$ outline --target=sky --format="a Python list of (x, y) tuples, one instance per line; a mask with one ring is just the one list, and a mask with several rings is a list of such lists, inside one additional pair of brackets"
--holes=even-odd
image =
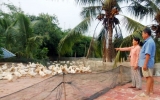
[(6, 2), (10, 2), (19, 7), (27, 14), (35, 15), (39, 15), (41, 13), (47, 13), (51, 15), (55, 15), (54, 14), (58, 17), (60, 26), (62, 28), (69, 29), (67, 28), (72, 28), (78, 24), (81, 20), (81, 19), (79, 15), (79, 14), (81, 10), (81, 8), (76, 6), (76, 3), (75, 5), (74, 0), (2, 0), (0, 1)]
[[(57, 17), (59, 21), (59, 26), (64, 30), (66, 29), (73, 28), (77, 25), (82, 21), (82, 19), (80, 15), (81, 9), (82, 11), (82, 6), (76, 4), (74, 0), (0, 0), (0, 5), (3, 2), (7, 3), (11, 3), (16, 6), (20, 7), (25, 14), (35, 15), (39, 15), (41, 13), (47, 13), (51, 15), (55, 14)], [(101, 30), (102, 24), (99, 24), (97, 28), (96, 27), (97, 23), (98, 25), (98, 20), (97, 22), (96, 18), (91, 27), (85, 35), (89, 36), (93, 36), (94, 31), (96, 28), (96, 37), (100, 31)], [(2, 11), (4, 8), (1, 7)]]
[[(82, 21), (82, 19), (80, 15), (81, 9), (82, 11), (82, 6), (77, 5), (74, 0), (0, 0), (0, 5), (3, 2), (7, 3), (11, 3), (15, 5), (16, 6), (20, 7), (25, 14), (35, 15), (39, 15), (41, 13), (47, 13), (51, 15), (56, 15), (59, 21), (59, 25), (63, 30), (71, 28), (73, 28), (77, 25)], [(86, 33), (87, 37), (88, 35), (92, 37), (95, 29), (96, 28), (96, 36), (97, 36), (102, 27), (102, 23), (99, 24), (97, 28), (96, 27), (96, 25), (99, 23), (97, 22), (99, 21), (95, 20), (92, 25), (88, 32)], [(145, 25), (149, 25), (150, 23), (150, 21), (146, 20), (141, 21), (141, 23)], [(129, 34), (123, 34), (123, 36), (127, 36)], [(123, 28), (122, 26), (122, 30), (124, 30)], [(1, 9), (3, 10), (3, 8), (0, 8)], [(125, 12), (124, 14), (126, 15)]]

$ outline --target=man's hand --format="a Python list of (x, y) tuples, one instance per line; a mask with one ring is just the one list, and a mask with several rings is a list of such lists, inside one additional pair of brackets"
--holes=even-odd
[(138, 66), (134, 66), (134, 70), (137, 70), (138, 68)]
[(148, 69), (146, 65), (144, 65), (143, 68), (144, 72), (145, 71)]
[(147, 67), (150, 57), (150, 55), (148, 54), (146, 54), (145, 61), (143, 66), (143, 70), (145, 71), (149, 68)]

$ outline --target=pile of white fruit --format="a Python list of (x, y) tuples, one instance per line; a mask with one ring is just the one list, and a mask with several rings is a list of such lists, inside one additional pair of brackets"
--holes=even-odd
[(0, 66), (0, 80), (5, 80), (12, 81), (14, 77), (18, 78), (28, 76), (35, 77), (36, 75), (40, 75), (41, 77), (45, 77), (45, 76), (61, 74), (66, 73), (64, 74), (71, 73), (87, 73), (91, 72), (90, 68), (88, 65), (86, 68), (82, 62), (77, 63), (73, 62), (71, 63), (63, 61), (62, 63), (62, 61), (59, 63), (56, 62), (52, 63), (50, 62), (46, 64), (49, 64), (48, 68), (45, 66), (41, 64), (37, 63), (33, 63), (29, 62), (29, 64), (25, 65), (22, 63), (17, 63), (19, 64), (12, 63), (11, 65), (7, 65), (6, 62), (4, 65)]

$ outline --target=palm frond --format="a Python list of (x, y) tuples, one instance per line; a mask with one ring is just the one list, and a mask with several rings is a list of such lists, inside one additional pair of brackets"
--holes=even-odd
[(28, 38), (27, 44), (25, 50), (25, 56), (29, 58), (34, 58), (37, 53), (38, 49), (42, 44), (43, 41), (46, 36), (44, 35), (45, 36), (38, 35)]
[(101, 42), (103, 35), (104, 37), (105, 32), (105, 28), (103, 27), (100, 31), (100, 32), (97, 38), (97, 41)]
[(35, 20), (31, 22), (31, 27), (33, 27), (37, 24), (41, 23), (43, 21), (39, 20)]
[[(146, 8), (147, 7), (148, 7), (152, 8), (154, 12), (156, 12), (160, 11), (158, 4), (159, 3), (153, 0), (144, 0)], [(160, 1), (159, 2), (160, 4)]]
[[(158, 63), (160, 62), (160, 49), (156, 49), (155, 62)], [(155, 38), (156, 48), (160, 48), (160, 43), (157, 38), (156, 40)]]
[(143, 16), (148, 16), (153, 17), (154, 13), (154, 8), (153, 10), (151, 6), (144, 5), (148, 3), (143, 4), (145, 3), (138, 1), (134, 0), (136, 1), (132, 1), (132, 3), (130, 4), (131, 5), (127, 7), (127, 9), (130, 14), (135, 16), (136, 18), (140, 18), (141, 19), (145, 17)]
[(6, 48), (11, 51), (13, 48), (14, 47), (15, 47), (17, 40), (16, 35), (17, 37), (18, 30), (13, 27), (11, 27), (7, 29), (4, 36), (6, 37), (5, 42), (5, 48)]
[(102, 2), (102, 0), (75, 0), (76, 3), (82, 5), (90, 5), (101, 4)]
[(90, 17), (95, 17), (100, 13), (101, 13), (102, 6), (91, 6), (87, 7), (83, 7), (83, 8), (80, 15), (84, 18), (88, 17), (92, 16)]
[(21, 9), (19, 8), (18, 8), (12, 4), (11, 3), (9, 4), (3, 3), (3, 5), (5, 5), (10, 11), (18, 13), (17, 12)]
[(152, 0), (155, 2), (155, 5), (156, 3), (159, 8), (160, 0)]
[(120, 3), (124, 2), (127, 3), (131, 1), (134, 1), (132, 0), (115, 0), (119, 3)]
[[(91, 48), (90, 54), (95, 56), (91, 56), (94, 57), (102, 57), (102, 53), (101, 46), (103, 45), (98, 45), (100, 44), (96, 41), (94, 41)], [(97, 48), (98, 47), (100, 48)]]
[(121, 16), (124, 16), (121, 23), (123, 24), (128, 32), (131, 33), (137, 30), (144, 28), (145, 26), (138, 22), (124, 15)]
[(115, 0), (105, 0), (103, 3), (103, 8), (107, 10), (107, 11), (111, 11), (114, 7), (117, 7), (120, 11), (119, 7), (120, 8), (117, 1)]
[(17, 22), (17, 20), (15, 21), (10, 25), (8, 26), (5, 32), (6, 34), (10, 28), (13, 28), (13, 25), (14, 27)]
[(8, 26), (9, 28), (10, 23), (8, 19), (2, 18), (0, 20), (0, 25), (4, 28), (2, 29), (7, 30)]
[(97, 38), (97, 46), (98, 50), (101, 54), (102, 57), (102, 49), (103, 45), (102, 44), (102, 40), (105, 33), (105, 28), (103, 27), (100, 32)]
[(119, 38), (124, 38), (122, 36), (122, 32), (119, 26), (117, 25), (114, 26), (115, 31), (114, 34), (115, 32), (113, 39), (114, 37), (114, 41), (115, 40)]
[[(37, 45), (41, 45), (43, 41), (43, 39), (45, 36), (46, 35), (43, 36), (37, 35), (33, 37), (31, 37), (28, 39), (29, 41), (30, 42), (34, 44), (34, 43)], [(37, 42), (38, 43), (36, 43), (36, 42)]]
[(6, 18), (1, 18), (0, 21), (0, 25), (2, 26), (3, 30), (2, 34), (3, 32), (3, 36), (7, 37), (6, 38), (4, 42), (5, 44), (5, 48), (8, 48), (6, 49), (11, 50), (12, 47), (10, 46), (15, 43), (16, 39), (15, 40), (15, 35), (16, 31), (15, 33), (16, 30), (13, 28), (17, 22), (17, 20), (12, 22), (11, 23), (10, 19)]
[(29, 19), (24, 15), (25, 14), (20, 13), (18, 15), (18, 23), (20, 35), (24, 37), (23, 40), (25, 42), (27, 42), (27, 38), (32, 37), (33, 36), (32, 29), (31, 28)]
[(81, 35), (87, 31), (90, 24), (90, 18), (85, 18), (84, 20), (73, 29), (63, 38), (61, 39), (59, 44), (58, 47), (58, 51), (59, 55), (64, 55), (66, 53), (71, 51), (72, 49), (72, 47), (77, 40), (78, 40)]
[[(121, 48), (125, 47), (129, 47), (132, 46), (132, 40), (134, 36), (139, 37), (142, 41), (142, 35), (141, 37), (142, 29), (139, 29), (135, 31), (130, 35), (125, 38), (121, 41), (121, 40), (116, 43), (120, 43), (119, 44), (120, 46), (117, 48), (121, 47)], [(127, 59), (127, 55), (130, 54), (126, 52), (122, 52), (118, 51), (114, 61), (113, 67), (116, 67), (118, 62), (122, 62), (126, 60)], [(119, 45), (117, 44), (115, 44), (117, 45)]]

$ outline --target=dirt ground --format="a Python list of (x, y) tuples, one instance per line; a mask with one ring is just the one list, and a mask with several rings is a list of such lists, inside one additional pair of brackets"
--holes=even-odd
[[(58, 84), (62, 82), (63, 76), (61, 75), (54, 76), (50, 76), (43, 78), (41, 78), (38, 74), (36, 77), (32, 78), (28, 76), (26, 77), (22, 77), (18, 79), (14, 79), (13, 82), (8, 82), (8, 80), (0, 80), (0, 100), (12, 100), (14, 97), (14, 100), (57, 100), (61, 95), (61, 99), (59, 100), (65, 100), (64, 97), (64, 93), (65, 94), (63, 91), (60, 90), (63, 90), (63, 85), (59, 86), (55, 91), (51, 92)], [(91, 69), (94, 69), (94, 72), (86, 74), (71, 74), (65, 75), (66, 82), (71, 82), (71, 85), (70, 83), (65, 85), (66, 87), (66, 94), (67, 100), (83, 100), (83, 98), (90, 98), (94, 97), (94, 94), (97, 95), (96, 93), (102, 90), (106, 88), (107, 89), (109, 88), (113, 81), (114, 79), (116, 83), (116, 81), (119, 78), (114, 77), (119, 73), (119, 70), (118, 69), (115, 73), (111, 72), (103, 72), (105, 68), (106, 71), (110, 69), (107, 68), (112, 68), (108, 66), (110, 65), (101, 66), (103, 65), (103, 63), (94, 61), (94, 63), (90, 61), (89, 61), (87, 65), (91, 65)], [(96, 74), (95, 70), (101, 71), (97, 73)], [(115, 83), (113, 83), (113, 84), (117, 84)], [(99, 92), (98, 95), (100, 94)]]
[[(62, 81), (63, 78), (62, 75), (54, 76), (55, 77), (50, 76), (46, 77), (43, 78), (38, 75), (36, 77), (32, 78), (28, 76), (26, 77), (22, 77), (18, 79), (14, 79), (13, 82), (9, 82), (6, 80), (0, 80), (0, 99), (1, 100), (42, 100), (41, 98), (43, 98), (49, 95), (48, 98), (44, 99), (43, 100), (56, 100), (56, 98), (59, 93), (63, 94), (62, 95), (62, 99), (59, 100), (65, 100), (64, 97), (64, 93), (60, 93), (62, 92), (59, 90), (53, 91), (53, 93), (50, 92)], [(74, 74), (69, 74), (65, 76), (66, 82), (72, 82), (71, 84), (67, 84), (66, 87), (66, 95), (67, 99), (66, 100), (84, 100), (81, 98), (86, 97), (90, 97), (94, 94), (102, 90), (110, 86), (114, 79), (116, 83), (116, 80), (119, 78), (112, 75), (116, 75), (117, 72), (113, 73), (109, 72), (104, 72), (106, 73), (101, 72), (100, 74), (96, 73), (82, 74), (78, 74), (72, 75)], [(109, 96), (107, 93), (103, 96), (105, 96), (103, 99), (101, 98), (97, 100), (115, 100), (113, 99), (105, 99)], [(24, 98), (23, 99), (19, 98), (15, 98), (19, 96), (18, 95)], [(3, 98), (1, 99), (1, 97), (3, 97), (5, 96), (9, 98)], [(127, 68), (125, 72), (129, 71), (128, 70)], [(159, 90), (157, 90), (158, 92), (156, 93), (160, 93)], [(124, 87), (120, 86), (120, 87), (125, 89)], [(12, 95), (9, 95), (13, 93), (16, 93)], [(139, 99), (134, 99), (137, 100), (141, 100)], [(159, 83), (155, 83), (158, 84), (159, 87)], [(59, 89), (61, 88), (63, 87), (59, 87)], [(120, 93), (124, 95), (126, 94)], [(119, 97), (118, 95), (117, 99)], [(44, 82), (42, 81), (45, 80)], [(22, 96), (25, 95), (24, 97)], [(150, 99), (145, 99), (148, 100)], [(152, 99), (155, 100), (157, 99)], [(24, 88), (24, 92), (23, 90)]]
[[(19, 79), (15, 80), (12, 81), (14, 82), (9, 82), (6, 80), (0, 80), (0, 100), (13, 100), (14, 97), (14, 100), (65, 100), (64, 97), (63, 84), (59, 86), (57, 85), (60, 84), (63, 80), (63, 75), (58, 75), (56, 76), (51, 76), (44, 78), (42, 78), (38, 76), (34, 78), (27, 77), (23, 77)], [(92, 96), (94, 94), (104, 89), (105, 88), (110, 86), (113, 80), (111, 76), (113, 76), (112, 72), (107, 72), (103, 73), (94, 73), (74, 74), (69, 74), (65, 75), (65, 82), (68, 82), (65, 84), (66, 92), (66, 100), (83, 100), (83, 98), (88, 98)], [(55, 91), (54, 88), (58, 86), (58, 87)], [(61, 99), (56, 99), (60, 97), (61, 95)]]
[(37, 83), (42, 81), (48, 78), (49, 77), (42, 78), (39, 76), (35, 76), (37, 77), (32, 78), (28, 76), (26, 77), (22, 77), (18, 79), (14, 79), (13, 82), (8, 82), (8, 80), (0, 80), (0, 97), (2, 97), (6, 95), (10, 94), (25, 88)]

